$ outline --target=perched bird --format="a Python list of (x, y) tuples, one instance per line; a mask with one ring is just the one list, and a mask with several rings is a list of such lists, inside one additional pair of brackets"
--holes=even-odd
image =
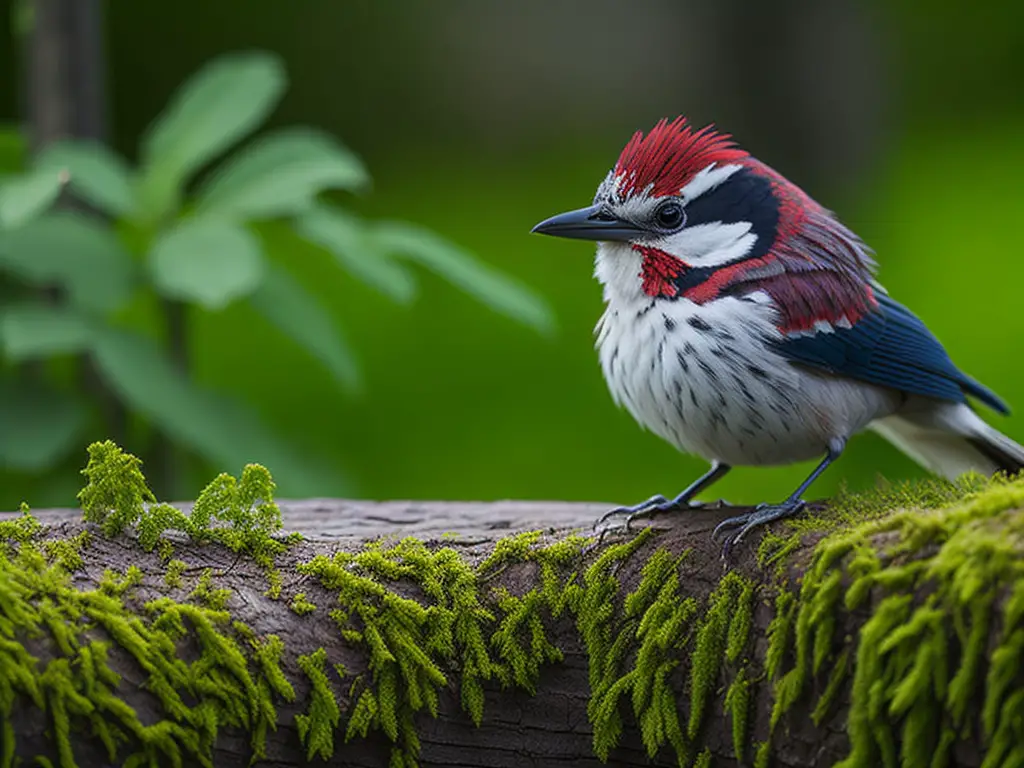
[(639, 423), (681, 450), (710, 461), (710, 469), (672, 500), (658, 495), (633, 506), (615, 508), (606, 517), (625, 514), (626, 520), (689, 507), (693, 498), (738, 465), (778, 465), (822, 458), (806, 480), (786, 499), (722, 521), (713, 535), (725, 537), (726, 552), (755, 527), (802, 510), (805, 490), (843, 451), (852, 434), (872, 428), (929, 470), (951, 479), (967, 471), (1016, 473), (1024, 467), (1024, 448), (984, 422), (967, 403), (969, 396), (1005, 415), (1009, 409), (997, 395), (958, 369), (938, 340), (914, 314), (892, 298), (876, 280), (872, 251), (861, 239), (801, 189), (709, 126), (696, 131), (681, 117), (632, 136), (588, 207), (554, 216), (534, 226), (533, 233), (597, 241), (595, 272), (607, 304), (596, 330), (600, 364), (614, 400), (628, 410)]

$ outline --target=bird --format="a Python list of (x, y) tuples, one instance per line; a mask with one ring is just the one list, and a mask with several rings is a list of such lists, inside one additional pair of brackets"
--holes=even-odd
[(940, 341), (913, 312), (890, 296), (878, 280), (874, 250), (809, 194), (710, 124), (698, 130), (683, 115), (632, 135), (588, 206), (553, 216), (533, 226), (532, 233), (597, 242), (593, 274), (603, 287), (604, 311), (594, 331), (600, 366), (613, 400), (646, 428), (683, 453), (704, 458), (710, 468), (672, 499), (658, 494), (637, 504), (613, 508), (597, 522), (623, 516), (626, 530), (634, 519), (696, 507), (695, 498), (736, 467), (785, 465), (818, 459), (808, 477), (782, 502), (763, 503), (720, 522), (711, 535), (723, 544), (723, 557), (755, 529), (806, 509), (805, 492), (843, 453), (852, 436), (874, 430), (930, 472), (952, 480), (969, 471), (1012, 475), (1024, 468), (1024, 447), (983, 421), (972, 405), (974, 400), (1006, 416), (1010, 408), (997, 394), (956, 367)]

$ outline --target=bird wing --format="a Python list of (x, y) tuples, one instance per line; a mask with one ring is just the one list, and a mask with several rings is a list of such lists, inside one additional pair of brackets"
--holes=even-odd
[(1000, 413), (1009, 413), (1008, 407), (996, 394), (958, 369), (938, 340), (911, 311), (885, 294), (872, 292), (876, 306), (852, 322), (834, 324), (827, 321), (815, 324), (811, 329), (787, 332), (783, 328), (783, 338), (776, 343), (777, 350), (791, 361), (811, 366), (839, 375), (913, 394), (924, 395), (955, 402), (966, 402), (966, 396), (971, 395)]
[(850, 378), (906, 392), (964, 403), (969, 394), (1004, 415), (1010, 410), (996, 394), (958, 369), (938, 340), (912, 312), (891, 298), (875, 278), (875, 266), (869, 247), (822, 207), (804, 207), (805, 213), (793, 231), (781, 238), (759, 262), (736, 270), (735, 277), (722, 288), (723, 293), (767, 292), (778, 310), (781, 340), (774, 342), (781, 353), (789, 360)]

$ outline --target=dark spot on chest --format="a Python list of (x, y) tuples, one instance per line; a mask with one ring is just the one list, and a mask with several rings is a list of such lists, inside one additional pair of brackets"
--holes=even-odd
[(689, 364), (682, 352), (677, 351), (677, 358), (678, 362), (684, 373), (689, 373)]
[(757, 378), (762, 379), (768, 379), (769, 375), (766, 370), (754, 364), (748, 364), (747, 369), (749, 373)]
[(668, 317), (663, 315), (664, 326), (667, 331), (672, 331), (675, 329), (676, 325), (675, 321)]
[(709, 323), (698, 316), (695, 315), (688, 318), (687, 322), (691, 327), (700, 332), (710, 332), (712, 329)]

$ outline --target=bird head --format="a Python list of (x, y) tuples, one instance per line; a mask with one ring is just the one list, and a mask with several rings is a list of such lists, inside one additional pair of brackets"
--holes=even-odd
[(766, 255), (783, 230), (799, 216), (801, 207), (816, 205), (793, 185), (735, 145), (729, 136), (715, 132), (711, 126), (695, 131), (682, 116), (670, 122), (661, 119), (647, 134), (635, 133), (600, 186), (591, 206), (556, 215), (534, 226), (533, 232), (562, 237), (598, 241), (596, 274), (607, 290), (624, 298), (676, 298), (685, 294), (687, 287), (708, 280), (709, 273)]

